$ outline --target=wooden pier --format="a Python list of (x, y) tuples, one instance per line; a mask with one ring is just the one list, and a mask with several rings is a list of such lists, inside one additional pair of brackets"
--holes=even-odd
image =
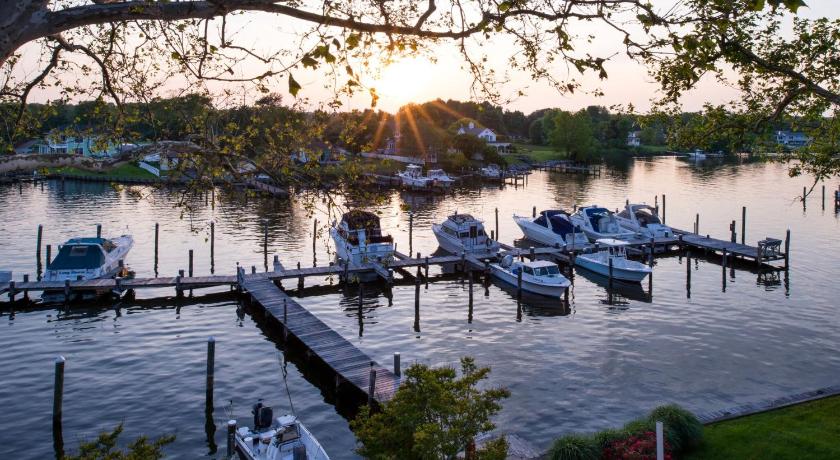
[(257, 303), (283, 327), (284, 337), (290, 335), (304, 344), (306, 348), (334, 371), (336, 375), (336, 386), (346, 381), (362, 392), (370, 395), (372, 399), (380, 403), (389, 401), (393, 396), (400, 383), (400, 377), (376, 363), (367, 355), (332, 329), (275, 285), (271, 280), (265, 279), (246, 278), (241, 285), (253, 301)]
[(577, 164), (573, 162), (565, 160), (554, 160), (533, 165), (534, 169), (545, 171), (566, 173), (583, 174), (589, 176), (595, 176), (600, 177), (602, 173), (602, 164)]

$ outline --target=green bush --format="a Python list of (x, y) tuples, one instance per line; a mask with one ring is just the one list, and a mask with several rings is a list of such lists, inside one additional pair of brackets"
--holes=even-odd
[(601, 451), (617, 441), (629, 438), (632, 434), (625, 429), (607, 429), (596, 433), (592, 437), (595, 444), (599, 449)]
[(600, 458), (602, 450), (593, 437), (579, 434), (568, 434), (556, 440), (548, 452), (549, 459), (554, 460), (596, 460)]
[(675, 452), (687, 452), (697, 447), (702, 443), (703, 437), (703, 425), (692, 413), (675, 404), (670, 404), (658, 407), (651, 412), (648, 418), (649, 423), (653, 424), (657, 421), (663, 422), (666, 436), (668, 440)]

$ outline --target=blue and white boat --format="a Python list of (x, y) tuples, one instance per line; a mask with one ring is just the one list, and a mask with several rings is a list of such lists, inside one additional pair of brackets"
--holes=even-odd
[(675, 236), (673, 230), (669, 227), (663, 224), (654, 207), (644, 204), (626, 204), (625, 209), (616, 215), (619, 225), (624, 229), (635, 233), (646, 238), (667, 238)]
[(459, 255), (463, 252), (470, 255), (480, 258), (494, 257), (500, 249), (499, 243), (493, 240), (486, 234), (483, 223), (469, 214), (456, 214), (448, 217), (442, 224), (432, 224), (432, 230), (441, 248), (448, 252)]
[(605, 208), (595, 205), (578, 208), (576, 213), (571, 216), (571, 222), (583, 231), (590, 240), (593, 241), (604, 238), (629, 238), (633, 236), (635, 232), (629, 231), (621, 227), (614, 213)]
[(498, 263), (490, 264), (492, 275), (498, 279), (514, 286), (518, 286), (519, 273), (522, 272), (522, 290), (528, 292), (556, 298), (561, 297), (565, 291), (572, 283), (561, 274), (558, 266), (554, 263), (540, 260), (530, 261), (515, 261), (511, 255), (507, 255)]
[(564, 210), (544, 210), (535, 218), (514, 215), (513, 218), (527, 239), (549, 246), (563, 248), (567, 246), (571, 248), (582, 247), (588, 245), (588, 239), (584, 233), (572, 223), (571, 216)]
[(610, 277), (610, 262), (612, 262), (612, 275), (613, 279), (631, 282), (640, 282), (653, 271), (650, 267), (640, 262), (629, 260), (626, 255), (626, 248), (627, 242), (613, 239), (600, 239), (596, 241), (599, 248), (596, 252), (579, 254), (575, 258), (575, 265), (607, 277)]
[(302, 422), (293, 415), (283, 415), (275, 419), (271, 408), (259, 403), (253, 407), (254, 427), (241, 427), (236, 430), (235, 435), (236, 448), (246, 460), (329, 460), (329, 456), (317, 440)]

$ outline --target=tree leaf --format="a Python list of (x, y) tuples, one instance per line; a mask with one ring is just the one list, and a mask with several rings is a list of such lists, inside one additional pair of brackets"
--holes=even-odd
[(290, 72), (288, 79), (288, 89), (290, 93), (291, 94), (296, 97), (298, 93), (302, 87), (301, 86), (294, 78)]

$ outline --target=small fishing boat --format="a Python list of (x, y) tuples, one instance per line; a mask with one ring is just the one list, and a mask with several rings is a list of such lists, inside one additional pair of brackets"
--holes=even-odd
[(235, 441), (237, 450), (248, 460), (329, 460), (329, 457), (318, 441), (306, 427), (293, 415), (284, 415), (274, 419), (272, 408), (257, 402), (252, 411), (254, 424), (253, 428), (245, 427), (238, 428), (235, 433)]
[(702, 160), (706, 159), (707, 155), (704, 151), (700, 149), (696, 149), (695, 151), (691, 152), (689, 152), (686, 154), (689, 159), (696, 160)]
[[(55, 282), (101, 279), (117, 276), (124, 276), (124, 261), (128, 253), (133, 246), (133, 239), (131, 235), (123, 235), (115, 238), (73, 238), (61, 245), (55, 258), (47, 263), (44, 280)], [(107, 290), (73, 291), (71, 300), (96, 298), (111, 291)], [(41, 299), (45, 302), (52, 302), (64, 299), (64, 293), (62, 288), (60, 291), (48, 290), (44, 291)]]
[(483, 178), (488, 179), (494, 179), (494, 180), (503, 178), (503, 172), (499, 166), (491, 163), (484, 167), (480, 168), (480, 174)]
[(423, 175), (422, 166), (411, 164), (406, 167), (405, 171), (396, 174), (400, 178), (403, 188), (410, 190), (429, 190), (432, 185), (432, 181), (430, 178)]
[[(393, 238), (389, 235), (383, 235), (381, 230), (379, 217), (370, 212), (359, 210), (353, 210), (344, 214), (337, 225), (334, 221), (330, 231), (330, 235), (336, 245), (336, 254), (342, 263), (347, 263), (350, 268), (358, 268), (368, 264), (374, 263), (380, 266), (386, 266), (392, 262), (394, 257), (394, 250)], [(376, 279), (379, 275), (375, 272), (364, 272), (358, 274), (361, 281), (371, 281)]]
[(533, 293), (551, 297), (559, 298), (572, 283), (562, 275), (557, 264), (551, 262), (538, 260), (534, 261), (515, 261), (511, 255), (507, 255), (497, 264), (490, 264), (492, 275), (509, 284), (518, 286), (518, 278), (520, 271), (522, 275), (522, 290)]
[(554, 247), (576, 246), (580, 247), (588, 244), (588, 239), (584, 233), (572, 223), (571, 216), (564, 210), (546, 210), (541, 212), (539, 216), (535, 218), (514, 215), (513, 219), (522, 231), (526, 238), (542, 244)]
[(629, 231), (622, 229), (615, 215), (608, 209), (594, 205), (579, 208), (576, 213), (569, 218), (573, 224), (582, 230), (591, 241), (603, 238), (628, 238), (633, 236), (634, 232)]
[(646, 238), (666, 238), (673, 237), (674, 233), (671, 228), (663, 224), (655, 208), (645, 204), (627, 204), (624, 210), (617, 214), (616, 218), (622, 228), (636, 233)]
[(432, 169), (428, 171), (427, 177), (432, 181), (432, 187), (436, 189), (445, 190), (449, 190), (454, 184), (456, 180), (449, 176), (441, 169)]
[(463, 252), (480, 258), (496, 256), (500, 248), (499, 243), (489, 238), (485, 231), (483, 223), (469, 214), (460, 214), (456, 213), (448, 217), (442, 224), (432, 224), (432, 230), (439, 243), (440, 247), (450, 253), (459, 254)]
[(626, 248), (627, 242), (613, 239), (597, 239), (599, 248), (596, 252), (580, 254), (575, 257), (575, 264), (581, 267), (607, 277), (610, 277), (610, 261), (612, 261), (612, 275), (613, 279), (631, 282), (640, 282), (651, 273), (651, 269), (648, 265), (635, 261), (629, 260), (626, 255)]

